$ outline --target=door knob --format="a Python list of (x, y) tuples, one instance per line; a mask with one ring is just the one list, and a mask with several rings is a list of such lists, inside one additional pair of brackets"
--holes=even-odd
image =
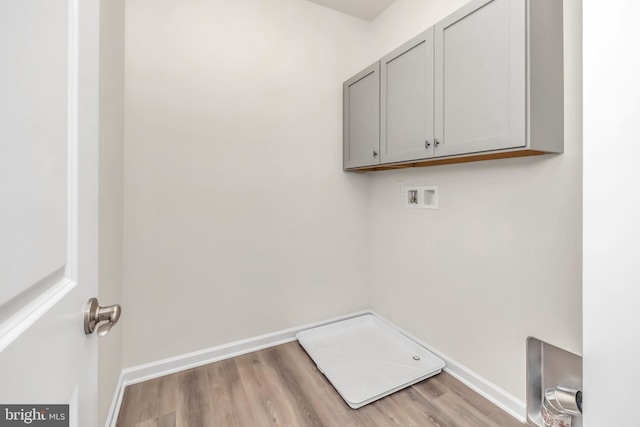
[(84, 316), (84, 330), (87, 335), (93, 333), (97, 325), (97, 332), (99, 336), (105, 336), (118, 321), (121, 314), (121, 308), (118, 304), (109, 306), (101, 307), (98, 302), (97, 298), (90, 298), (86, 305)]

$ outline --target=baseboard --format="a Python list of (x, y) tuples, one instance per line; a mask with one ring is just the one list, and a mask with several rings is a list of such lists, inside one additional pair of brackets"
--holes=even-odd
[(527, 424), (527, 414), (526, 403), (520, 400), (511, 394), (455, 361), (451, 359), (444, 358), (447, 364), (445, 371), (491, 402), (523, 424)]
[(114, 395), (107, 418), (105, 425), (105, 427), (115, 427), (120, 409), (124, 393), (125, 388), (123, 374), (121, 371)]
[(371, 310), (366, 310), (355, 313), (255, 337), (211, 348), (125, 369), (121, 373), (105, 427), (115, 427), (122, 400), (126, 386), (241, 355), (293, 341), (297, 333), (309, 329), (367, 314), (374, 315), (424, 347), (445, 361), (446, 365), (445, 371), (487, 399), (522, 423), (526, 423), (526, 405), (514, 396), (437, 350)]
[(282, 344), (295, 341), (296, 333), (309, 329), (367, 314), (373, 314), (370, 309), (322, 321), (291, 328), (211, 348), (124, 369), (121, 373), (105, 427), (115, 427), (122, 400), (126, 386), (142, 382), (189, 369)]
[(526, 404), (511, 394), (449, 357), (396, 325), (378, 314), (374, 312), (371, 313), (433, 353), (445, 361), (446, 364), (445, 371), (476, 392), (522, 423), (526, 423), (527, 417)]

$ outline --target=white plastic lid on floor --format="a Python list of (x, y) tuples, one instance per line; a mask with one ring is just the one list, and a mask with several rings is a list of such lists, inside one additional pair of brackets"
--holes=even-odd
[(439, 373), (445, 366), (445, 362), (385, 322), (372, 315), (364, 315), (358, 317), (338, 322), (301, 332), (296, 335), (297, 339), (322, 372), (350, 407), (356, 409)]

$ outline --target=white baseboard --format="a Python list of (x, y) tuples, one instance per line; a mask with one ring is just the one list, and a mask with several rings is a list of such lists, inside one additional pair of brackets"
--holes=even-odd
[(207, 364), (294, 341), (297, 333), (309, 329), (367, 314), (374, 315), (418, 343), (444, 360), (446, 364), (445, 371), (472, 389), (521, 422), (526, 423), (526, 405), (514, 396), (450, 358), (371, 310), (365, 310), (347, 315), (283, 330), (211, 348), (124, 369), (120, 376), (105, 427), (115, 427), (124, 392), (126, 386), (138, 383)]
[(522, 423), (527, 424), (527, 414), (526, 403), (520, 400), (511, 394), (455, 361), (448, 359), (445, 371), (476, 392)]
[(121, 372), (115, 391), (105, 425), (105, 427), (115, 427), (117, 422), (117, 418), (119, 413), (124, 393), (125, 388), (123, 376), (123, 373)]
[(138, 383), (222, 360), (264, 349), (296, 340), (296, 333), (309, 329), (367, 314), (374, 314), (369, 309), (355, 313), (283, 330), (211, 348), (128, 368), (122, 370), (115, 393), (105, 427), (115, 427), (126, 386)]
[(470, 388), (522, 423), (527, 423), (527, 417), (526, 404), (511, 394), (436, 349), (374, 312), (372, 312), (376, 317), (385, 322), (416, 342), (439, 357), (444, 360), (446, 364), (445, 371)]

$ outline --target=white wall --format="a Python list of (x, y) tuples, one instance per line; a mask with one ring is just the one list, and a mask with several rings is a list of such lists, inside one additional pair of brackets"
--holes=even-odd
[(584, 14), (584, 68), (585, 72), (584, 125), (584, 367), (585, 427), (638, 425), (637, 400), (640, 375), (637, 364), (640, 359), (640, 292), (638, 276), (638, 263), (640, 259), (640, 204), (636, 195), (640, 176), (640, 139), (638, 131), (640, 108), (638, 97), (640, 90), (640, 52), (635, 46), (640, 34), (637, 18), (640, 13), (640, 3), (633, 0), (616, 0), (607, 2), (585, 1)]
[[(100, 5), (101, 20), (100, 47), (100, 102), (99, 225), (99, 302), (104, 305), (122, 303), (123, 233), (123, 193), (124, 93), (124, 0), (101, 0)], [(122, 342), (123, 324), (117, 324), (107, 336), (99, 338), (99, 424), (104, 425), (122, 367)], [(125, 306), (125, 319), (128, 314)]]
[[(301, 0), (186, 1), (128, 0), (126, 6), (126, 97), (124, 287), (127, 327), (124, 332), (125, 366), (135, 365), (370, 307), (522, 400), (525, 396), (525, 339), (530, 335), (581, 354), (581, 171), (581, 0), (565, 0), (565, 154), (363, 174), (341, 173), (341, 82), (467, 1), (398, 0), (372, 25)], [(440, 211), (405, 210), (397, 194), (397, 182), (440, 186)]]
[(126, 94), (124, 292), (127, 326), (124, 332), (125, 366), (140, 364), (370, 307), (366, 275), (368, 265), (367, 234), (369, 176), (341, 173), (341, 110), (342, 82), (361, 69), (373, 55), (365, 48), (370, 42), (370, 24), (303, 0), (130, 0), (126, 2)]
[[(582, 161), (581, 130), (581, 0), (565, 0), (565, 154), (554, 156), (503, 160), (371, 173), (372, 285), (372, 308), (392, 321), (523, 401), (526, 397), (525, 343), (527, 336), (534, 336), (578, 354), (582, 352), (581, 295), (581, 182)], [(447, 1), (397, 0), (374, 24), (380, 57), (461, 6), (467, 1)], [(410, 185), (438, 185), (440, 193), (440, 210), (407, 210), (397, 192), (397, 181)]]

